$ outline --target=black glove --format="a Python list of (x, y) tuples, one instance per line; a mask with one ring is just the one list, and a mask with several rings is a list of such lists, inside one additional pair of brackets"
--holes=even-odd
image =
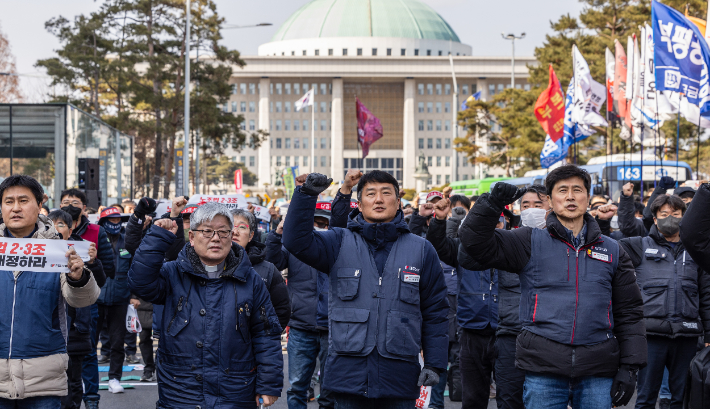
[(665, 189), (675, 188), (675, 181), (672, 177), (666, 176), (664, 176), (660, 178), (658, 185), (658, 187)]
[(614, 379), (610, 393), (612, 400), (612, 404), (617, 407), (624, 406), (628, 404), (633, 395), (636, 388), (638, 369), (623, 364), (619, 369)]
[(425, 366), (421, 371), (418, 381), (418, 387), (425, 386), (436, 386), (439, 382), (439, 376), (437, 372), (430, 368)]
[(513, 203), (525, 194), (525, 189), (519, 189), (517, 186), (503, 182), (497, 182), (492, 191), (489, 198), (490, 202), (495, 205), (501, 210), (506, 206)]
[(147, 197), (142, 197), (139, 201), (137, 205), (134, 210), (134, 214), (140, 219), (143, 220), (145, 219), (145, 215), (151, 213), (155, 212), (157, 208), (157, 204), (155, 200), (151, 198)]
[(331, 185), (333, 179), (329, 178), (325, 175), (317, 173), (310, 173), (307, 177), (306, 181), (301, 187), (301, 192), (308, 195), (313, 196), (317, 196)]

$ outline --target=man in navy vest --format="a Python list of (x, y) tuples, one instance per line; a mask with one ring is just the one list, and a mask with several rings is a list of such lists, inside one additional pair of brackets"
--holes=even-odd
[(586, 212), (592, 178), (585, 170), (573, 165), (566, 165), (551, 171), (545, 181), (552, 212), (547, 218), (545, 230), (528, 227), (508, 231), (495, 228), (501, 211), (520, 197), (525, 191), (500, 181), (492, 191), (481, 196), (464, 222), (459, 232), (465, 251), (480, 264), (519, 274), (521, 283), (520, 319), (523, 328), (517, 339), (516, 366), (526, 372), (523, 398), (526, 409), (566, 409), (570, 400), (574, 409), (605, 408), (627, 404), (635, 391), (637, 371), (646, 364), (647, 350), (643, 320), (643, 303), (630, 257), (614, 240), (602, 235), (596, 220)]
[[(410, 233), (400, 210), (399, 187), (395, 178), (384, 171), (374, 170), (361, 177), (357, 186), (358, 208), (350, 214), (347, 228), (332, 228), (327, 231), (314, 231), (312, 225), (317, 196), (333, 182), (322, 174), (310, 174), (303, 185), (296, 188), (285, 223), (283, 241), (287, 250), (305, 263), (330, 276), (329, 315), (329, 350), (324, 379), (325, 387), (336, 394), (336, 406), (342, 409), (369, 407), (387, 408), (412, 408), (419, 395), (419, 385), (435, 386), (447, 364), (448, 332), (446, 289), (441, 265), (434, 249), (426, 240)], [(419, 351), (423, 351), (424, 368), (420, 370)]]

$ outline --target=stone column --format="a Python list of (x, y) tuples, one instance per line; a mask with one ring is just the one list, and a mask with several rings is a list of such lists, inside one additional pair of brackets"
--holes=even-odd
[[(270, 143), (270, 137), (263, 141), (258, 151), (258, 169), (257, 173), (258, 179), (258, 187), (263, 188), (265, 183), (271, 184), (271, 166)], [(261, 78), (260, 82), (258, 114), (259, 121), (258, 125), (258, 129), (270, 132), (269, 119), (270, 80), (269, 78)]]
[(487, 78), (483, 77), (484, 78), (478, 78), (476, 84), (477, 82), (477, 89), (482, 92), (481, 93), (481, 100), (485, 101), (489, 101), (490, 95), (489, 96), (488, 82)]
[(416, 146), (415, 129), (415, 108), (414, 101), (416, 89), (415, 79), (410, 78), (406, 78), (404, 86), (403, 138), (403, 187), (410, 189), (415, 188), (415, 183), (414, 174), (417, 162), (415, 151)]
[(344, 138), (344, 127), (343, 120), (344, 116), (343, 99), (344, 92), (343, 87), (343, 80), (340, 78), (334, 78), (332, 84), (331, 133), (331, 172), (330, 177), (337, 182), (343, 179), (345, 170), (343, 164)]

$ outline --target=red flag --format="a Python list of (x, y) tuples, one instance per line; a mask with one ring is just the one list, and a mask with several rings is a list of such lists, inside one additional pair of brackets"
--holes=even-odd
[(563, 136), (564, 132), (565, 99), (558, 80), (554, 72), (552, 65), (550, 63), (549, 70), (549, 81), (548, 88), (543, 91), (538, 98), (534, 108), (535, 115), (544, 130), (550, 137), (555, 142)]
[(242, 185), (243, 179), (242, 181), (243, 176), (242, 171), (241, 169), (236, 169), (235, 171), (234, 178), (235, 188), (237, 193), (242, 193)]
[(378, 118), (373, 115), (356, 97), (356, 110), (358, 125), (358, 140), (361, 145), (363, 152), (363, 159), (369, 154), (369, 148), (372, 144), (383, 136), (383, 129)]
[(615, 53), (614, 86), (613, 97), (614, 95), (613, 107), (614, 113), (620, 118), (626, 118), (627, 114), (626, 85), (627, 73), (627, 59), (626, 54), (622, 45), (618, 40), (615, 40)]

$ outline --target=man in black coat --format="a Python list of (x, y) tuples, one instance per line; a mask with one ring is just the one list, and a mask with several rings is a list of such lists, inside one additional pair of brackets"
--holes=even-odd
[(465, 251), (480, 264), (519, 274), (521, 282), (520, 316), (522, 331), (517, 339), (516, 366), (526, 372), (524, 402), (527, 409), (550, 408), (566, 409), (570, 399), (573, 407), (586, 406), (603, 408), (626, 405), (634, 394), (637, 371), (646, 364), (647, 348), (643, 323), (642, 300), (630, 258), (618, 243), (602, 234), (596, 220), (586, 213), (592, 179), (586, 171), (572, 164), (552, 170), (546, 178), (546, 187), (553, 212), (547, 217), (546, 230), (523, 227), (511, 231), (494, 229), (505, 206), (511, 204), (524, 194), (515, 186), (500, 181), (491, 192), (481, 196), (464, 222), (459, 232)]
[(710, 183), (705, 183), (698, 189), (692, 202), (682, 220), (680, 228), (680, 237), (688, 252), (698, 264), (705, 272), (710, 272), (710, 210)]

